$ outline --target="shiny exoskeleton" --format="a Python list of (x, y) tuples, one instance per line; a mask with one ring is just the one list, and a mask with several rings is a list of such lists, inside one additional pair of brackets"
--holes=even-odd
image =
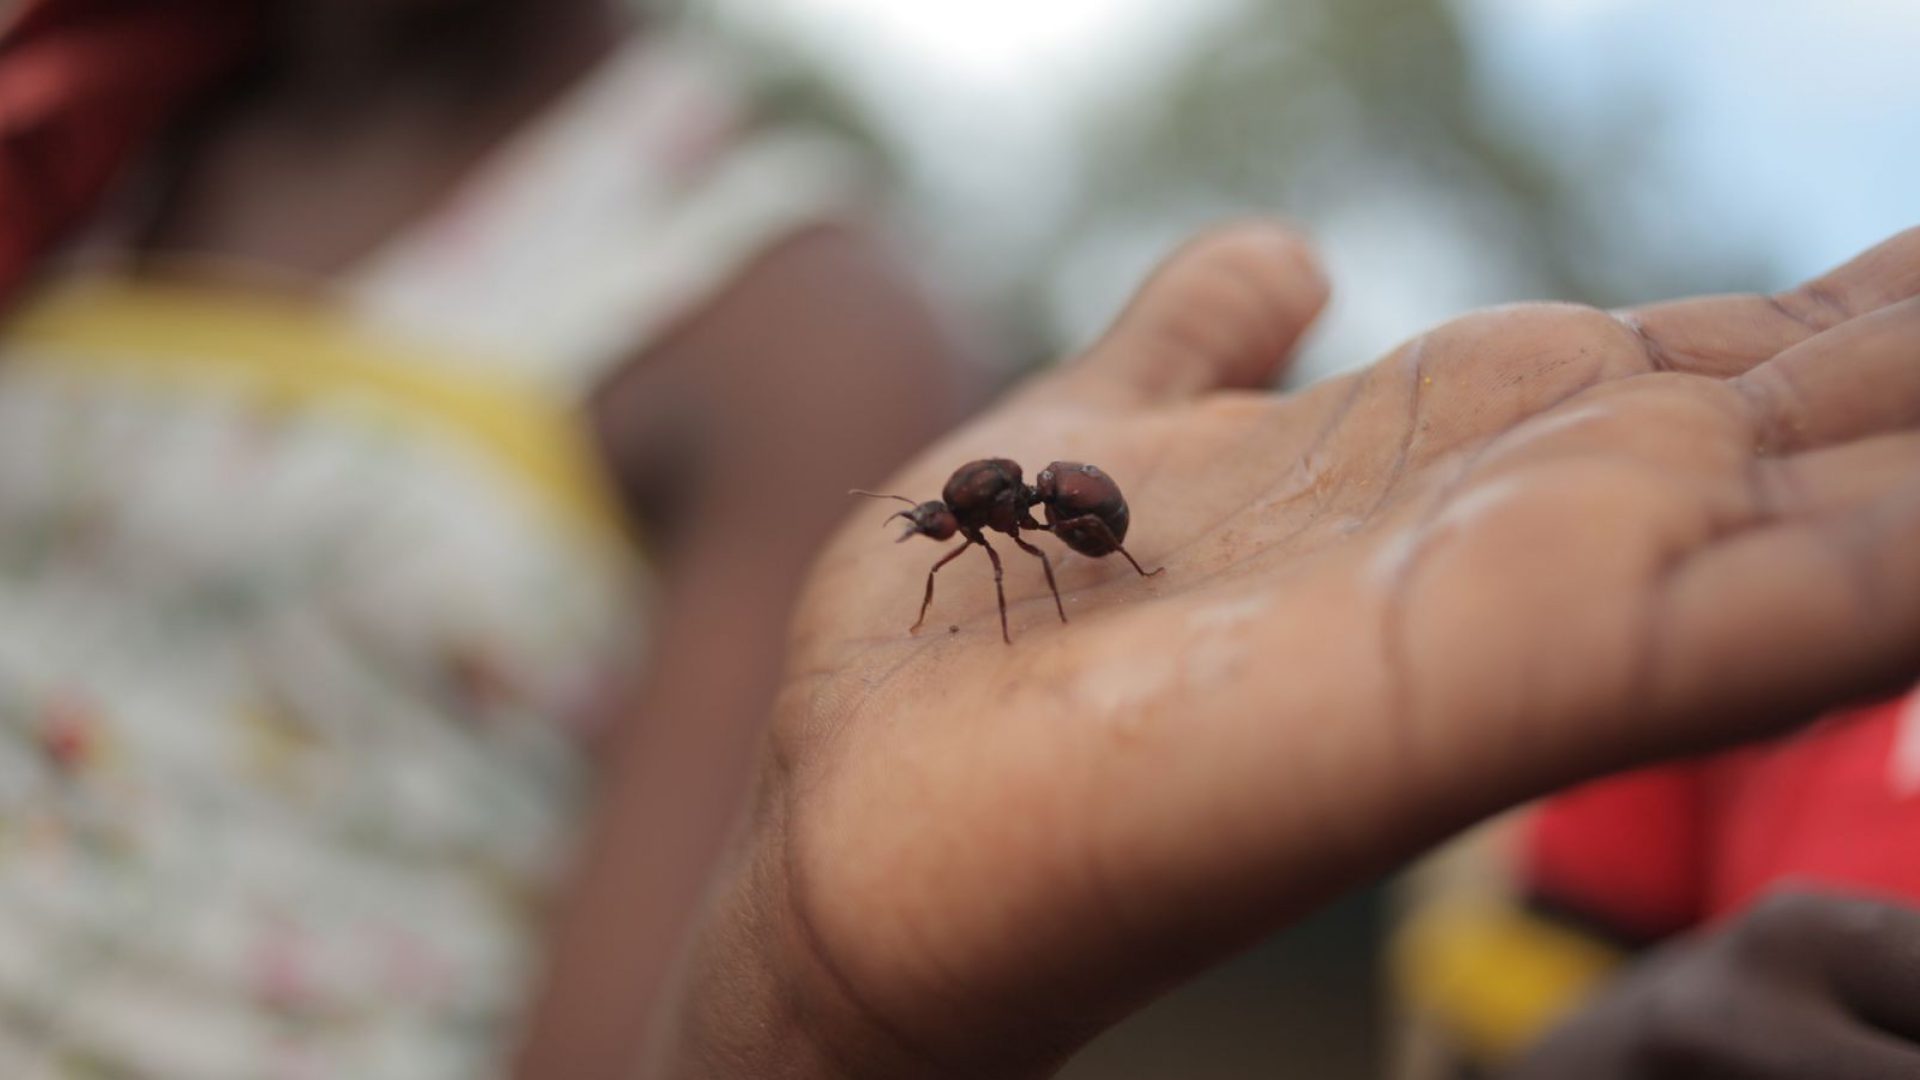
[[(1040, 472), (1034, 485), (1025, 484), (1021, 467), (1009, 459), (994, 458), (973, 461), (954, 471), (938, 500), (916, 503), (902, 496), (855, 492), (866, 496), (897, 499), (912, 507), (891, 516), (905, 518), (910, 525), (900, 541), (919, 534), (943, 541), (958, 533), (967, 541), (938, 560), (929, 571), (920, 615), (909, 631), (920, 629), (933, 596), (937, 571), (974, 544), (983, 547), (993, 565), (1003, 639), (1010, 643), (1000, 557), (984, 536), (990, 530), (1007, 534), (1016, 546), (1040, 559), (1061, 620), (1067, 621), (1048, 555), (1021, 538), (1021, 530), (1051, 532), (1078, 553), (1096, 558), (1118, 552), (1143, 576), (1159, 575), (1164, 568), (1146, 572), (1122, 545), (1130, 523), (1130, 510), (1115, 481), (1096, 466), (1056, 461)], [(1030, 510), (1035, 504), (1045, 507), (1046, 524), (1037, 521)]]

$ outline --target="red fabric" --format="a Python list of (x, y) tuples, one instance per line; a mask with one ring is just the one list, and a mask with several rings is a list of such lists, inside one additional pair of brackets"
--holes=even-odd
[(1692, 925), (1700, 916), (1707, 840), (1700, 811), (1700, 767), (1689, 763), (1644, 770), (1596, 781), (1544, 803), (1533, 815), (1528, 836), (1527, 871), (1532, 891), (1541, 898), (1594, 919), (1632, 939), (1656, 939)]
[(9, 299), (43, 254), (86, 220), (114, 179), (175, 114), (235, 60), (252, 34), (254, 5), (250, 0), (27, 0), (0, 34), (0, 302)]
[(1738, 912), (1786, 881), (1920, 901), (1920, 762), (1900, 760), (1920, 737), (1920, 689), (1904, 698), (1831, 716), (1796, 736), (1686, 764), (1646, 770), (1603, 780), (1549, 801), (1535, 812), (1529, 831), (1525, 868), (1531, 888), (1543, 898), (1601, 921), (1632, 937), (1655, 938)]

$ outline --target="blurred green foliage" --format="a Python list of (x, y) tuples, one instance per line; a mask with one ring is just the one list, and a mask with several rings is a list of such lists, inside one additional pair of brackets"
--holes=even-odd
[[(1102, 259), (1118, 237), (1168, 237), (1224, 216), (1255, 212), (1284, 213), (1310, 225), (1343, 217), (1397, 221), (1387, 210), (1440, 218), (1463, 266), (1497, 283), (1480, 301), (1554, 297), (1610, 305), (1690, 292), (1756, 287), (1769, 278), (1762, 250), (1738, 237), (1700, 236), (1665, 191), (1658, 147), (1662, 107), (1654, 90), (1613, 102), (1597, 124), (1544, 132), (1517, 122), (1507, 99), (1526, 90), (1496, 85), (1477, 56), (1459, 5), (1445, 0), (1242, 0), (1198, 33), (1174, 63), (1124, 83), (1085, 112), (1071, 134), (1077, 189), (1024, 252), (998, 263), (991, 296), (1036, 355), (1055, 348), (1059, 322), (1046, 309), (1058, 299), (1062, 278)], [(720, 18), (713, 24), (751, 50), (765, 76), (764, 95), (774, 115), (833, 125), (862, 142), (883, 162), (895, 151), (845, 78), (777, 37)], [(945, 220), (934, 229), (966, 230), (968, 222)]]

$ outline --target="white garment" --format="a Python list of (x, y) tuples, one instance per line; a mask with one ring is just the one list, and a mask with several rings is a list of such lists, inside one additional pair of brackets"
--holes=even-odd
[(317, 301), (194, 281), (85, 279), (58, 283), (19, 313), (0, 340), (0, 1077), (136, 1076), (184, 1080), (471, 1080), (497, 1069), (536, 964), (540, 906), (569, 845), (584, 766), (564, 722), (604, 665), (637, 652), (636, 567), (614, 532), (576, 416), (582, 392), (782, 234), (835, 213), (850, 170), (826, 142), (747, 129), (720, 67), (685, 47), (630, 47), (507, 146), (452, 198)]

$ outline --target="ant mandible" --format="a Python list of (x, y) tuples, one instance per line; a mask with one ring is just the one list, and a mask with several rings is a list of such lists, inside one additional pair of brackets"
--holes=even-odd
[[(973, 545), (981, 545), (992, 562), (1003, 638), (1010, 645), (1001, 560), (983, 533), (989, 529), (1007, 534), (1019, 548), (1040, 559), (1062, 623), (1067, 621), (1048, 555), (1020, 538), (1021, 529), (1052, 533), (1073, 550), (1094, 558), (1119, 552), (1142, 577), (1161, 574), (1165, 567), (1146, 572), (1122, 545), (1130, 523), (1129, 508), (1116, 483), (1098, 467), (1074, 462), (1054, 462), (1041, 471), (1033, 485), (1024, 484), (1021, 466), (1006, 458), (971, 461), (954, 472), (943, 489), (942, 499), (918, 503), (905, 497), (854, 490), (851, 494), (904, 501), (911, 507), (887, 518), (904, 517), (910, 523), (900, 542), (920, 534), (942, 542), (959, 532), (967, 541), (938, 560), (930, 569), (920, 614), (909, 632), (919, 631), (931, 602), (936, 572)], [(1034, 520), (1030, 508), (1037, 504), (1045, 506), (1046, 525)]]

